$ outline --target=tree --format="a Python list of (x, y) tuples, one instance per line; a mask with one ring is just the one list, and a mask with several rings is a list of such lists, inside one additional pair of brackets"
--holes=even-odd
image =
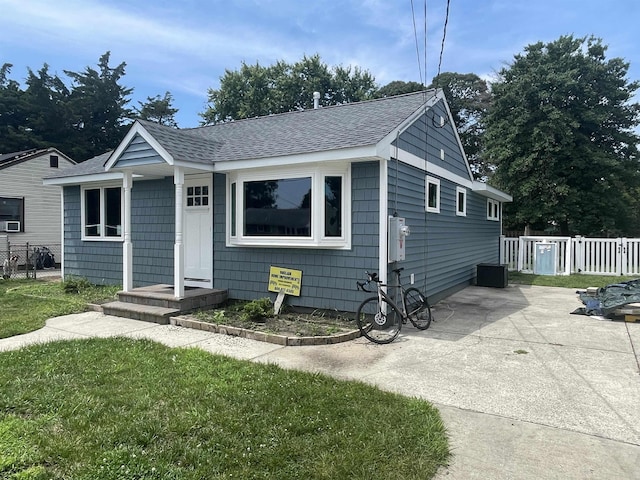
[(17, 82), (8, 78), (12, 65), (7, 62), (0, 67), (0, 153), (7, 153), (34, 148), (29, 139), (29, 133), (26, 128), (27, 108), (23, 92)]
[(71, 157), (81, 161), (116, 147), (123, 137), (127, 122), (131, 116), (131, 111), (126, 107), (130, 100), (126, 98), (132, 93), (132, 89), (121, 86), (119, 82), (124, 75), (126, 63), (122, 62), (114, 68), (109, 66), (110, 52), (107, 52), (100, 57), (98, 64), (98, 70), (88, 67), (80, 73), (65, 70), (66, 74), (74, 81), (69, 99), (69, 106), (71, 117), (71, 124), (76, 133), (75, 145), (70, 150)]
[(514, 227), (555, 227), (563, 234), (602, 235), (628, 235), (638, 232), (640, 226), (631, 224), (638, 206), (639, 167), (637, 146), (639, 139), (632, 129), (639, 124), (640, 105), (630, 101), (640, 84), (626, 80), (629, 64), (619, 58), (605, 59), (606, 48), (599, 38), (564, 36), (548, 44), (540, 42), (526, 47), (524, 53), (515, 56), (513, 64), (500, 70), (500, 81), (492, 85), (494, 102), (488, 116), (485, 143), (485, 157), (498, 167), (491, 181), (514, 196), (514, 202), (505, 207), (505, 220)]
[(492, 96), (487, 82), (474, 73), (464, 74), (445, 72), (433, 78), (431, 87), (442, 88), (447, 100), (463, 146), (475, 178), (486, 179), (492, 174), (492, 166), (484, 160), (481, 154), (483, 137), (485, 129), (485, 119), (492, 104)]
[(134, 108), (136, 112), (135, 118), (139, 118), (175, 128), (179, 128), (175, 119), (175, 115), (178, 111), (178, 109), (172, 107), (173, 98), (169, 91), (166, 91), (163, 98), (159, 95), (152, 97), (147, 97), (147, 101), (145, 102), (138, 101), (140, 108)]
[(394, 80), (378, 89), (375, 93), (375, 98), (381, 98), (405, 94), (422, 91), (426, 88), (424, 85), (418, 82), (411, 81), (407, 82), (398, 80)]
[(52, 146), (67, 152), (74, 141), (73, 134), (71, 127), (68, 106), (70, 91), (61, 79), (56, 75), (50, 75), (46, 62), (36, 74), (28, 67), (27, 87), (24, 93), (28, 114), (25, 124), (29, 130), (31, 138), (30, 142), (32, 147), (47, 147)]
[(267, 68), (258, 64), (250, 65), (243, 62), (239, 71), (225, 70), (225, 74), (220, 78), (220, 89), (209, 89), (209, 107), (201, 114), (204, 124), (213, 124), (228, 121), (313, 108), (313, 91), (321, 92), (320, 105), (325, 106), (359, 101), (372, 98), (376, 89), (374, 77), (368, 72), (357, 67), (353, 68), (340, 66), (330, 68), (316, 55), (304, 58), (292, 65), (280, 60)]

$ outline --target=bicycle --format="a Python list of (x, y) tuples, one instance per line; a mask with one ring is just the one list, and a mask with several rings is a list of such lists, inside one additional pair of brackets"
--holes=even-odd
[(375, 343), (384, 344), (392, 342), (399, 334), (403, 324), (409, 320), (418, 329), (423, 330), (428, 329), (432, 321), (431, 309), (426, 298), (417, 288), (413, 287), (406, 289), (402, 285), (400, 272), (405, 268), (393, 269), (397, 279), (397, 285), (390, 286), (398, 289), (402, 301), (400, 305), (393, 300), (383, 287), (388, 287), (378, 278), (376, 273), (365, 272), (369, 279), (365, 282), (357, 282), (357, 288), (366, 292), (373, 292), (365, 287), (373, 282), (376, 286), (376, 295), (366, 299), (359, 306), (356, 315), (356, 321), (361, 334), (369, 340)]

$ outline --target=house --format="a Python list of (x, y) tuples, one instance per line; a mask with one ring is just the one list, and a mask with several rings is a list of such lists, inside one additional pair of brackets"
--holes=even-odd
[[(62, 186), (65, 217), (63, 274), (83, 276), (95, 283), (122, 284), (125, 291), (154, 284), (172, 284), (175, 297), (182, 298), (189, 287), (227, 288), (231, 298), (252, 299), (267, 296), (271, 267), (284, 276), (296, 271), (300, 295), (289, 299), (293, 305), (353, 312), (364, 296), (354, 288), (368, 269), (386, 278), (396, 266), (405, 267), (405, 273), (435, 301), (475, 281), (477, 263), (498, 263), (502, 203), (512, 201), (509, 195), (474, 180), (441, 89), (412, 94), (180, 130), (137, 120), (115, 150), (48, 177), (44, 184)], [(396, 235), (403, 225), (410, 228), (410, 236)]]
[[(60, 189), (53, 186), (43, 185), (42, 178), (69, 166), (75, 165), (74, 161), (55, 148), (33, 149), (0, 155), (0, 235), (6, 235), (11, 243), (17, 245), (49, 246), (61, 244), (62, 235), (61, 196)], [(0, 250), (4, 252), (4, 245), (0, 245)]]

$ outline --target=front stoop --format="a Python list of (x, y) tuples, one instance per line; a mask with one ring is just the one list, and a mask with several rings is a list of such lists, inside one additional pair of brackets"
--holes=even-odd
[(129, 292), (118, 292), (118, 301), (103, 304), (102, 309), (104, 314), (168, 325), (170, 317), (202, 308), (210, 308), (220, 305), (226, 301), (228, 294), (227, 290), (199, 288), (187, 289), (183, 298), (176, 298), (173, 294), (173, 289), (171, 285), (155, 285), (146, 287), (137, 288)]

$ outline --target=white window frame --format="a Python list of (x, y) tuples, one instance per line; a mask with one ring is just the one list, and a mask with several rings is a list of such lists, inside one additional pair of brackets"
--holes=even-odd
[(487, 220), (494, 221), (500, 221), (500, 203), (499, 201), (489, 198), (487, 200)]
[[(441, 192), (440, 179), (434, 178), (436, 177), (426, 176), (425, 181), (425, 210), (430, 213), (440, 213), (440, 198)], [(436, 203), (435, 207), (429, 206), (429, 189), (430, 185), (435, 185), (437, 192), (436, 199)]]
[[(465, 188), (457, 186), (456, 189), (456, 216), (467, 216), (467, 191)], [(462, 202), (459, 200), (462, 194)]]
[[(239, 171), (227, 173), (226, 198), (226, 246), (252, 246), (259, 247), (304, 248), (351, 249), (351, 165), (343, 163), (326, 166), (317, 164), (308, 166), (265, 168)], [(244, 219), (244, 184), (248, 182), (275, 180), (311, 177), (312, 201), (311, 235), (307, 237), (281, 236), (245, 236), (243, 227)], [(325, 177), (342, 177), (342, 228), (340, 237), (326, 236), (324, 223), (325, 215)], [(235, 219), (231, 214), (232, 201), (231, 196), (231, 184), (235, 184)], [(232, 222), (235, 222), (235, 235), (231, 235), (232, 229)]]
[[(109, 183), (111, 184), (91, 185), (86, 185), (81, 187), (81, 241), (103, 241), (122, 242), (124, 235), (124, 219), (125, 215), (124, 208), (124, 190), (121, 183)], [(111, 188), (120, 188), (121, 200), (121, 231), (119, 236), (105, 236), (106, 228), (105, 191)], [(100, 190), (100, 236), (86, 236), (86, 224), (85, 207), (86, 197), (85, 192), (88, 190)]]

